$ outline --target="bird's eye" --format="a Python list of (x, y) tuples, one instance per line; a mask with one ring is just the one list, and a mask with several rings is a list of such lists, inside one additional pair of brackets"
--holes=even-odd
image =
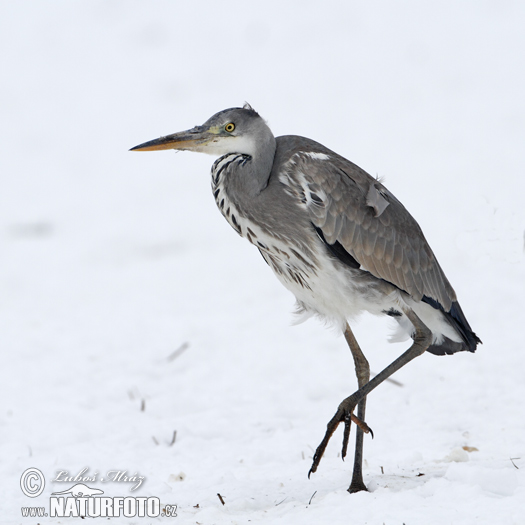
[(227, 124), (226, 123), (225, 130), (230, 133), (234, 131), (235, 127), (235, 125), (231, 122)]

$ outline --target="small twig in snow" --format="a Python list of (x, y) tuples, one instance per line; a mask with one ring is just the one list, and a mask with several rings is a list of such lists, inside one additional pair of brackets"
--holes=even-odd
[(316, 490), (312, 495), (309, 501), (308, 505), (310, 505), (314, 497), (317, 492)]
[(515, 458), (509, 458), (511, 462), (516, 469), (519, 469), (519, 467), (515, 464), (513, 460), (517, 460), (521, 459), (521, 457), (517, 457)]
[(225, 502), (223, 498), (220, 494), (221, 493), (217, 493), (217, 495), (220, 501), (223, 506), (225, 505)]
[(190, 347), (188, 342), (184, 342), (180, 347), (173, 352), (167, 357), (167, 361), (170, 362), (174, 360), (178, 357), (186, 350)]
[(142, 399), (141, 402), (141, 407), (140, 409), (143, 413), (145, 410), (145, 408), (146, 404), (145, 399)]
[(173, 446), (175, 444), (177, 432), (178, 431), (174, 430), (172, 440), (169, 446)]
[[(390, 377), (385, 380), (395, 385), (403, 388), (404, 384)], [(371, 376), (374, 377), (377, 375), (376, 373), (372, 372), (371, 371)]]

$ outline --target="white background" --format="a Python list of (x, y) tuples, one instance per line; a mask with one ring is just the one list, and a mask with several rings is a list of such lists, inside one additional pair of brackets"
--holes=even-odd
[[(58, 469), (74, 474), (86, 466), (101, 476), (113, 468), (141, 473), (148, 479), (136, 494), (179, 505), (178, 518), (153, 520), (205, 525), (253, 523), (314, 524), (525, 524), (524, 322), (525, 8), (521, 1), (422, 2), (270, 1), (261, 2), (73, 1), (3, 2), (0, 11), (0, 354), (0, 521), (7, 524), (36, 522), (21, 518), (20, 506), (46, 505), (50, 494), (71, 485), (50, 482)], [(276, 134), (299, 134), (315, 139), (381, 178), (418, 220), (455, 289), (471, 325), (484, 342), (477, 353), (445, 357), (423, 355), (396, 375), (402, 386), (386, 382), (369, 397), (367, 420), (377, 437), (365, 439), (365, 480), (371, 492), (348, 495), (353, 457), (340, 461), (340, 433), (333, 440), (317, 473), (307, 480), (311, 456), (339, 402), (356, 388), (351, 356), (342, 337), (315, 321), (291, 327), (293, 297), (282, 288), (256, 250), (234, 233), (217, 211), (209, 188), (211, 157), (188, 153), (128, 153), (135, 144), (203, 123), (214, 112), (246, 102), (259, 111)], [(407, 347), (386, 343), (392, 327), (388, 320), (363, 316), (354, 330), (376, 374)], [(18, 479), (27, 467), (41, 468), (49, 481), (41, 497), (31, 500), (22, 494)], [(129, 495), (129, 485), (89, 484), (113, 496)], [(167, 358), (185, 343), (188, 348), (171, 361)], [(55, 520), (51, 523), (76, 523), (74, 519)]]

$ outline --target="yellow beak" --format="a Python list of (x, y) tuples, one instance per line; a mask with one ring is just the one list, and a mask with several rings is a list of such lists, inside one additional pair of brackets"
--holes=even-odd
[(161, 137), (144, 143), (130, 149), (130, 151), (152, 151), (172, 149), (181, 150), (198, 151), (209, 142), (217, 137), (217, 133), (204, 126), (197, 126), (189, 130)]

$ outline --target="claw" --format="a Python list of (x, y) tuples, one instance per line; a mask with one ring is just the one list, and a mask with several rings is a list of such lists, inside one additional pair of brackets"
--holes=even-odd
[(342, 460), (346, 457), (352, 420), (364, 433), (370, 433), (373, 438), (373, 433), (368, 425), (353, 414), (353, 411), (357, 403), (349, 403), (351, 397), (346, 399), (340, 404), (336, 413), (327, 425), (327, 429), (322, 441), (315, 451), (311, 468), (308, 473), (308, 479), (311, 474), (316, 472), (318, 466), (322, 458), (329, 441), (340, 423), (344, 422), (344, 427), (342, 451)]
[(343, 419), (343, 414), (340, 407), (334, 416), (327, 425), (327, 429), (322, 441), (315, 451), (313, 459), (312, 465), (309, 471), (308, 476), (310, 478), (311, 473), (315, 473), (329, 441), (339, 424)]
[(353, 414), (351, 414), (350, 417), (351, 421), (352, 421), (365, 433), (371, 433), (371, 434), (373, 438), (373, 433), (371, 428), (363, 421), (361, 420)]

